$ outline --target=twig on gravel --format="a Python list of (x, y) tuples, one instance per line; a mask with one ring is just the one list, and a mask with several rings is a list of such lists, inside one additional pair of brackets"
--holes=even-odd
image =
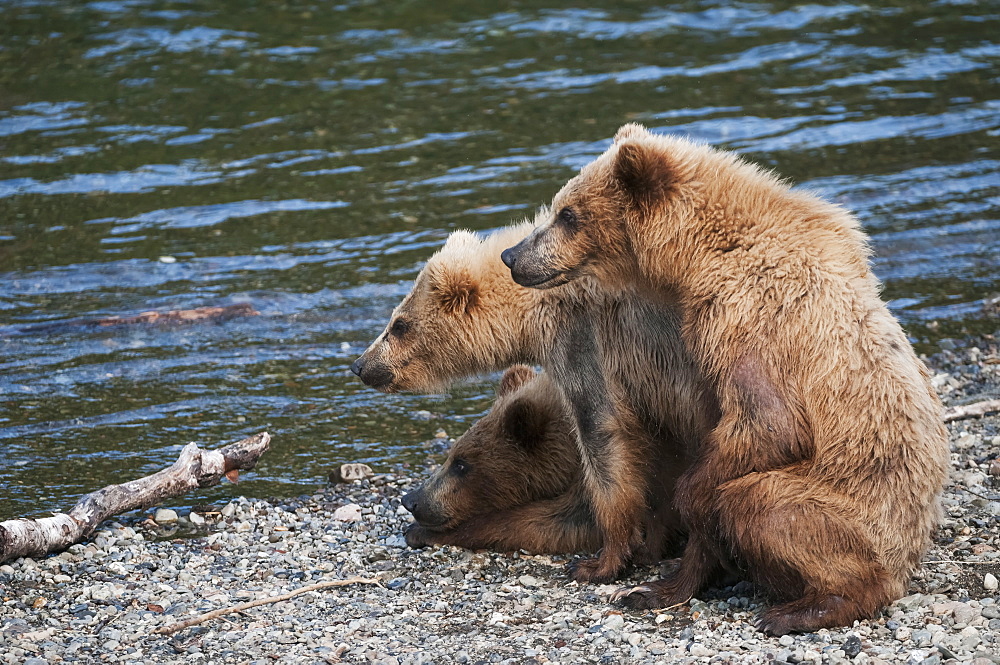
[(996, 411), (1000, 411), (1000, 399), (993, 399), (960, 406), (953, 406), (945, 409), (943, 417), (944, 421), (947, 422), (980, 416)]
[(253, 600), (233, 606), (217, 609), (195, 617), (157, 628), (153, 632), (159, 634), (169, 635), (186, 628), (197, 625), (209, 620), (222, 617), (223, 615), (242, 612), (253, 607), (285, 601), (299, 595), (309, 592), (332, 587), (338, 587), (356, 584), (370, 584), (381, 585), (378, 579), (356, 577), (344, 580), (329, 580), (306, 586), (278, 596)]
[(995, 501), (1000, 500), (996, 497), (992, 497), (980, 494), (970, 489), (960, 485), (953, 485), (954, 488), (968, 493), (988, 501)]

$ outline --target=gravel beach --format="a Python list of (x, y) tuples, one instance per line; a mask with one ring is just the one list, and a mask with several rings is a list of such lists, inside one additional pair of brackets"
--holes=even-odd
[[(563, 565), (572, 558), (477, 552), (448, 547), (416, 551), (407, 548), (401, 534), (411, 519), (400, 503), (401, 495), (421, 481), (423, 474), (399, 469), (363, 480), (322, 487), (310, 496), (268, 501), (243, 498), (222, 506), (201, 506), (185, 516), (155, 510), (105, 523), (93, 537), (63, 553), (39, 560), (19, 559), (0, 566), (0, 663), (276, 663), (768, 663), (1000, 663), (1000, 418), (995, 414), (949, 423), (953, 470), (943, 498), (946, 518), (906, 597), (884, 610), (878, 618), (841, 629), (777, 638), (765, 637), (753, 628), (754, 615), (767, 602), (746, 583), (708, 590), (684, 606), (653, 612), (625, 612), (607, 603), (617, 585), (581, 585), (567, 580)], [(1000, 397), (1000, 351), (995, 337), (943, 342), (941, 352), (928, 359), (935, 386), (947, 406)], [(323, 580), (363, 580), (244, 610), (166, 635), (154, 630), (216, 609), (276, 596)], [(639, 568), (621, 583), (645, 581), (658, 575), (655, 568)]]

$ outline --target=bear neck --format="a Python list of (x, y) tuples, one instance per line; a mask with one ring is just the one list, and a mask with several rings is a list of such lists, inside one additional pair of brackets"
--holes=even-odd
[(488, 323), (490, 339), (480, 348), (488, 357), (481, 362), (496, 372), (514, 364), (546, 365), (551, 354), (553, 342), (559, 334), (560, 325), (566, 320), (567, 296), (573, 295), (574, 290), (561, 287), (543, 291), (519, 286), (511, 279), (509, 270), (501, 264), (502, 270), (495, 271), (490, 282), (484, 284), (486, 293), (491, 294), (490, 303), (484, 303), (490, 310), (483, 320)]

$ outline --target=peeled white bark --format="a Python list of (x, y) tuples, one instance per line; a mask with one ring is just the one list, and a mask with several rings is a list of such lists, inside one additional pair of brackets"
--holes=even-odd
[(37, 557), (67, 548), (89, 536), (101, 522), (114, 515), (156, 505), (168, 498), (178, 496), (194, 489), (217, 485), (224, 476), (235, 482), (239, 471), (253, 469), (261, 455), (269, 449), (270, 434), (263, 432), (217, 450), (202, 450), (194, 443), (186, 444), (178, 459), (171, 467), (140, 479), (116, 485), (111, 485), (86, 495), (67, 513), (58, 513), (50, 517), (32, 520), (16, 519), (0, 522), (0, 562), (19, 557)]
[(981, 416), (996, 411), (1000, 411), (1000, 399), (993, 399), (961, 406), (949, 407), (945, 409), (943, 418), (945, 422)]

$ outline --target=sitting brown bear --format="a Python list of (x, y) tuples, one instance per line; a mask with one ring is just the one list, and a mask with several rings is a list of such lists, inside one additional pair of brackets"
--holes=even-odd
[(680, 315), (683, 341), (720, 409), (718, 421), (701, 441), (697, 458), (678, 483), (676, 497), (690, 535), (679, 570), (668, 578), (620, 592), (625, 605), (655, 607), (687, 601), (722, 569), (735, 570), (757, 582), (784, 602), (763, 613), (759, 627), (773, 635), (849, 624), (872, 614), (904, 593), (940, 514), (937, 499), (947, 472), (948, 450), (940, 405), (902, 329), (879, 298), (879, 284), (870, 269), (867, 240), (851, 214), (808, 193), (794, 191), (775, 177), (729, 154), (680, 139), (651, 134), (636, 124), (621, 128), (611, 147), (564, 186), (534, 232), (502, 255), (517, 283), (542, 290), (586, 277), (608, 290), (635, 288), (652, 303)]
[[(503, 374), (493, 408), (453, 444), (444, 463), (419, 487), (403, 496), (402, 503), (416, 518), (405, 534), (409, 546), (452, 545), (471, 549), (518, 550), (553, 554), (594, 551), (601, 547), (601, 538), (586, 491), (571, 412), (557, 387), (546, 373), (538, 375), (529, 366), (515, 365)], [(655, 563), (668, 554), (676, 554), (678, 534), (666, 531), (663, 518), (650, 510), (645, 522), (644, 541), (633, 559), (639, 563)]]

